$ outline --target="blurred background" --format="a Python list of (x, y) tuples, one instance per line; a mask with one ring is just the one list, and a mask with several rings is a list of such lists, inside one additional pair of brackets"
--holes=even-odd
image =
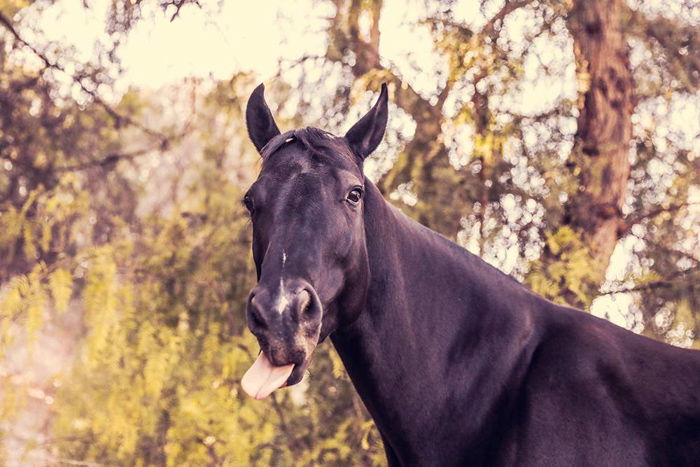
[(388, 199), (407, 214), (452, 239), (550, 299), (584, 309), (634, 331), (680, 346), (700, 348), (700, 7), (695, 0), (325, 0), (248, 2), (240, 0), (0, 0), (0, 465), (380, 465), (385, 462), (379, 437), (329, 342), (319, 348), (305, 382), (259, 403), (244, 395), (238, 383), (259, 349), (245, 327), (243, 306), (255, 278), (249, 244), (250, 224), (240, 201), (260, 166), (259, 158), (246, 135), (243, 112), (248, 95), (259, 82), (267, 83), (267, 97), (282, 131), (309, 125), (342, 134), (368, 109), (383, 81), (390, 85), (390, 121), (385, 141), (366, 164), (366, 172)]

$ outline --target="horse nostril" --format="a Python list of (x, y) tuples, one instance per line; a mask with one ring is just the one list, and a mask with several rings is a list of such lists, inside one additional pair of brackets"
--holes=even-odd
[(299, 302), (301, 310), (302, 315), (308, 314), (311, 307), (311, 296), (307, 290), (302, 290), (299, 294)]
[(299, 294), (300, 298), (300, 308), (302, 316), (310, 317), (315, 315), (316, 311), (314, 306), (312, 297), (308, 290), (303, 289)]
[(249, 315), (249, 317), (254, 327), (259, 328), (266, 328), (266, 324), (265, 322), (257, 311), (251, 311)]
[(259, 309), (255, 302), (255, 295), (250, 300), (247, 312), (249, 323), (255, 328), (259, 328), (263, 329), (267, 327), (267, 325), (261, 314)]

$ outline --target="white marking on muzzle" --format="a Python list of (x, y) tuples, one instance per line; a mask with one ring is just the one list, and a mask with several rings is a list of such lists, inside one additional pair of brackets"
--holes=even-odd
[(276, 303), (276, 309), (280, 314), (283, 313), (289, 303), (289, 299), (286, 293), (282, 287), (280, 289), (280, 293)]
[(289, 299), (285, 290), (284, 285), (284, 270), (287, 258), (286, 251), (283, 251), (282, 258), (282, 269), (280, 277), (280, 288), (278, 297), (276, 303), (275, 307), (279, 314), (283, 313), (289, 303)]

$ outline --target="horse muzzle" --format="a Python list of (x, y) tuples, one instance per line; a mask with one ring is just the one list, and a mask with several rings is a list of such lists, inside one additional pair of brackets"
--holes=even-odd
[(280, 280), (276, 287), (259, 284), (250, 294), (246, 313), (250, 331), (257, 337), (261, 350), (257, 359), (241, 380), (243, 389), (255, 399), (262, 399), (281, 387), (294, 385), (302, 379), (319, 339), (321, 327), (322, 305), (314, 289), (304, 280)]

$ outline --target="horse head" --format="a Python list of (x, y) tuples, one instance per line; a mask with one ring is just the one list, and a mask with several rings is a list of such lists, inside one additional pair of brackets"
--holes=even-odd
[(263, 398), (282, 386), (290, 386), (301, 381), (315, 347), (337, 328), (353, 321), (361, 312), (368, 286), (368, 262), (364, 223), (365, 178), (362, 169), (363, 161), (381, 142), (387, 122), (387, 90), (384, 84), (378, 101), (342, 138), (316, 128), (304, 128), (281, 133), (264, 98), (264, 88), (261, 84), (251, 95), (246, 110), (246, 121), (250, 138), (263, 158), (260, 174), (243, 198), (251, 217), (253, 230), (252, 247), (258, 282), (249, 295), (246, 311), (248, 326), (260, 344), (261, 352), (242, 380), (243, 389), (254, 398)]

